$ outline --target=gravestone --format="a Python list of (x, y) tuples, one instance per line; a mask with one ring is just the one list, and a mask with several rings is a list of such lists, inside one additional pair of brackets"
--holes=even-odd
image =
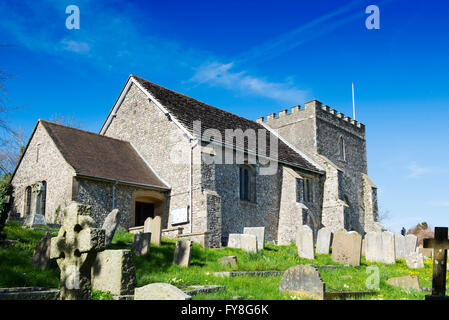
[(26, 217), (22, 227), (25, 228), (30, 228), (34, 226), (37, 226), (46, 225), (46, 221), (44, 216), (40, 214), (33, 214)]
[(408, 267), (413, 269), (424, 268), (424, 263), (423, 256), (421, 253), (415, 252), (413, 252), (409, 254), (406, 259), (406, 263)]
[(406, 237), (400, 234), (394, 234), (395, 250), (396, 259), (406, 259), (407, 255), (406, 244)]
[(50, 233), (48, 231), (45, 236), (38, 242), (35, 248), (32, 259), (32, 264), (39, 267), (42, 271), (48, 267), (50, 259), (51, 237)]
[(297, 265), (286, 270), (280, 283), (279, 288), (280, 291), (292, 295), (320, 300), (324, 300), (325, 294), (325, 285), (317, 268), (313, 267), (309, 265)]
[(409, 234), (405, 236), (405, 252), (407, 257), (410, 253), (412, 253), (416, 252), (417, 238), (418, 237), (412, 234)]
[(339, 263), (343, 264), (347, 264), (355, 266), (359, 266), (361, 259), (361, 253), (362, 239), (361, 235), (354, 231), (347, 232), (343, 229), (341, 229), (334, 234), (334, 238), (332, 246), (332, 260)]
[(192, 241), (188, 240), (180, 240), (176, 242), (176, 245), (174, 253), (173, 264), (181, 266), (188, 267), (190, 266), (190, 262), (192, 245)]
[(219, 259), (218, 258), (218, 262), (223, 265), (228, 265), (232, 267), (237, 266), (237, 257), (235, 256), (225, 256), (227, 257), (223, 257)]
[(152, 233), (151, 242), (152, 243), (159, 246), (161, 245), (161, 231), (159, 217), (156, 216), (153, 218), (150, 217), (145, 220), (144, 225), (144, 232), (147, 233)]
[(394, 234), (391, 232), (387, 231), (383, 231), (382, 234), (382, 262), (386, 264), (393, 264), (396, 262), (395, 253), (395, 247)]
[(381, 233), (379, 232), (368, 232), (365, 236), (365, 258), (367, 262), (381, 262), (382, 258), (381, 249), (382, 251), (382, 240)]
[(133, 259), (132, 255), (130, 250), (105, 250), (97, 254), (96, 258), (91, 270), (92, 282), (92, 286), (93, 290), (109, 291), (113, 295), (119, 296), (122, 295), (132, 295), (137, 284)]
[(429, 258), (433, 258), (433, 250), (432, 248), (428, 248), (418, 247), (417, 250), (417, 252), (422, 254), (424, 256), (422, 257)]
[(410, 290), (410, 289), (414, 290), (421, 291), (420, 283), (419, 282), (419, 278), (416, 276), (403, 276), (401, 277), (397, 277), (391, 278), (386, 281), (387, 284), (401, 288), (406, 290)]
[(264, 248), (265, 234), (265, 227), (245, 227), (243, 231), (244, 234), (251, 234), (256, 236), (257, 240), (257, 247), (260, 251), (261, 250)]
[(64, 222), (59, 231), (58, 236), (51, 239), (51, 244), (50, 259), (56, 259), (60, 270), (60, 300), (88, 300), (91, 296), (91, 267), (96, 258), (97, 252), (104, 250), (105, 244), (105, 230), (94, 228), (95, 224), (94, 220), (90, 216), (90, 206), (84, 205), (73, 201), (64, 211)]
[(139, 256), (143, 256), (148, 254), (150, 250), (151, 234), (152, 233), (139, 233), (134, 235), (132, 247), (132, 250), (135, 254)]
[(330, 229), (325, 227), (319, 230), (317, 235), (316, 252), (318, 254), (329, 254), (330, 250), (330, 246), (332, 239), (332, 233)]
[(230, 248), (241, 249), (241, 234), (229, 234), (228, 242), (227, 247)]
[(298, 229), (296, 237), (296, 242), (298, 253), (299, 256), (303, 258), (310, 259), (314, 259), (314, 250), (313, 233), (312, 229), (308, 226), (307, 225), (303, 225), (298, 228)]
[(187, 295), (181, 290), (174, 286), (167, 283), (154, 283), (141, 287), (135, 289), (134, 300), (191, 300), (191, 296)]
[(101, 228), (105, 230), (105, 245), (109, 245), (111, 243), (115, 233), (120, 221), (120, 213), (118, 209), (115, 209), (109, 213), (104, 222)]
[(258, 243), (257, 238), (255, 235), (249, 234), (241, 234), (240, 239), (241, 237), (241, 249), (247, 252), (256, 253), (257, 253), (258, 249)]
[(448, 227), (435, 227), (434, 238), (432, 239), (424, 239), (423, 244), (423, 248), (431, 248), (434, 250), (433, 265), (432, 288), (432, 294), (426, 296), (426, 300), (445, 300), (449, 299), (445, 294), (446, 290), (447, 254), (447, 249), (449, 249), (448, 231)]

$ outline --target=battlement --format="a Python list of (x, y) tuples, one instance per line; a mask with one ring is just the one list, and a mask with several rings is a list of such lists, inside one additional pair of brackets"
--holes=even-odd
[(304, 108), (299, 105), (292, 106), (289, 113), (289, 109), (283, 109), (277, 113), (272, 113), (268, 114), (265, 121), (265, 117), (258, 117), (256, 120), (257, 123), (263, 123), (274, 119), (278, 119), (291, 116), (304, 111), (312, 109), (315, 109), (316, 114), (320, 112), (334, 116), (336, 118), (361, 130), (364, 130), (365, 125), (353, 119), (334, 109), (332, 109), (326, 105), (322, 105), (321, 101), (315, 100), (311, 100), (313, 101), (306, 102)]

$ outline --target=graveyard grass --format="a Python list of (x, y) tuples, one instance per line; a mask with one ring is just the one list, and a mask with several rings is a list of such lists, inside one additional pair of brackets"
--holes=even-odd
[[(189, 268), (177, 266), (172, 264), (176, 240), (163, 238), (161, 246), (151, 245), (149, 255), (140, 257), (133, 254), (138, 287), (155, 282), (166, 282), (185, 290), (193, 285), (224, 285), (226, 288), (212, 293), (194, 295), (193, 299), (205, 299), (210, 300), (233, 299), (236, 295), (246, 300), (260, 299), (261, 300), (298, 299), (297, 297), (280, 293), (278, 288), (282, 276), (259, 277), (255, 276), (217, 277), (211, 273), (222, 271), (242, 271), (285, 270), (292, 266), (300, 264), (329, 265), (339, 265), (332, 261), (330, 255), (316, 255), (314, 260), (303, 259), (298, 257), (296, 245), (278, 246), (267, 244), (264, 250), (256, 254), (248, 253), (238, 249), (225, 248), (215, 249), (203, 249), (198, 244), (193, 244), (191, 264)], [(358, 267), (346, 266), (336, 269), (319, 269), (326, 286), (326, 291), (373, 291), (366, 288), (367, 278), (372, 275), (367, 272), (367, 266), (372, 265), (379, 267), (380, 285), (376, 295), (360, 297), (356, 299), (393, 300), (423, 300), (427, 292), (406, 291), (386, 284), (388, 278), (407, 275), (419, 276), (421, 286), (431, 288), (432, 260), (426, 260), (424, 269), (409, 269), (404, 261), (398, 260), (397, 264), (389, 265), (378, 263), (367, 263), (362, 257), (362, 265)], [(18, 224), (8, 222), (5, 228), (8, 239), (18, 240), (15, 246), (0, 247), (0, 287), (12, 287), (35, 286), (54, 288), (59, 288), (59, 269), (53, 260), (49, 269), (42, 271), (31, 264), (34, 247), (46, 232), (24, 229)], [(110, 249), (131, 249), (133, 235), (120, 229), (114, 235), (113, 243), (106, 248)], [(223, 266), (217, 262), (220, 257), (237, 255), (238, 267)], [(102, 300), (113, 299), (107, 292), (94, 291), (92, 295), (93, 299)]]

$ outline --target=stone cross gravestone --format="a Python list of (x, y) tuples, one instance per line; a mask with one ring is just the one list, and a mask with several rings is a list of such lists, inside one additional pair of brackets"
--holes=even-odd
[(120, 221), (120, 213), (118, 209), (115, 209), (109, 213), (104, 222), (102, 227), (105, 231), (105, 245), (109, 245), (111, 243), (115, 233)]
[(190, 262), (192, 245), (192, 241), (188, 240), (181, 240), (176, 242), (176, 245), (174, 253), (173, 264), (181, 266), (188, 267), (190, 266)]
[(88, 300), (91, 296), (91, 267), (96, 257), (97, 252), (104, 250), (105, 244), (105, 230), (94, 228), (95, 224), (94, 220), (90, 216), (90, 206), (84, 205), (73, 201), (64, 211), (64, 223), (60, 229), (57, 237), (51, 238), (51, 243), (50, 258), (56, 259), (60, 270), (60, 300)]
[(426, 300), (443, 300), (449, 299), (449, 297), (445, 295), (446, 288), (447, 256), (447, 249), (449, 249), (448, 231), (448, 227), (435, 227), (434, 238), (432, 239), (424, 239), (423, 248), (433, 248), (434, 252), (433, 265), (432, 290), (432, 294), (426, 296)]
[(334, 234), (334, 239), (332, 245), (332, 253), (331, 257), (333, 261), (343, 264), (347, 264), (355, 266), (359, 266), (361, 259), (361, 253), (362, 239), (361, 235), (354, 231), (347, 232), (343, 228)]
[(330, 246), (332, 239), (332, 233), (330, 229), (325, 227), (326, 228), (321, 228), (318, 232), (317, 236), (316, 253), (319, 254), (329, 254), (330, 250)]
[(264, 234), (265, 236), (265, 227), (245, 227), (243, 233), (246, 234), (251, 234), (256, 236), (257, 240), (257, 249), (262, 250), (264, 247), (264, 243), (265, 239)]
[(303, 225), (298, 228), (298, 231), (296, 237), (296, 242), (298, 253), (299, 256), (303, 258), (310, 259), (314, 259), (314, 250), (313, 233), (312, 229), (308, 226), (307, 225)]

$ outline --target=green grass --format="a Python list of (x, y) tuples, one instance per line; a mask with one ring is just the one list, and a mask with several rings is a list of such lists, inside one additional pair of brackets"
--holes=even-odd
[[(281, 294), (278, 289), (282, 276), (270, 277), (244, 276), (225, 278), (212, 276), (212, 272), (225, 271), (246, 271), (283, 270), (299, 264), (339, 265), (332, 261), (330, 255), (319, 255), (313, 260), (298, 258), (296, 245), (278, 246), (267, 244), (264, 250), (254, 254), (231, 248), (205, 249), (194, 243), (192, 250), (191, 266), (187, 268), (177, 266), (172, 264), (176, 241), (163, 238), (162, 244), (158, 246), (152, 244), (149, 255), (142, 257), (133, 254), (138, 286), (156, 282), (164, 282), (172, 284), (182, 289), (194, 285), (224, 285), (225, 288), (213, 293), (196, 295), (192, 299), (231, 299), (235, 296), (240, 296), (247, 300), (257, 299), (264, 300), (296, 299), (287, 294)], [(405, 299), (422, 300), (427, 292), (408, 292), (386, 284), (388, 278), (407, 275), (418, 275), (422, 287), (431, 287), (432, 262), (427, 260), (423, 269), (409, 269), (401, 259), (394, 265), (367, 263), (363, 257), (361, 266), (357, 267), (345, 266), (335, 269), (319, 269), (327, 291), (372, 291), (366, 287), (366, 281), (371, 274), (366, 272), (369, 266), (377, 266), (380, 277), (379, 289), (374, 296), (366, 296), (357, 299), (374, 299), (397, 300)], [(59, 270), (54, 262), (48, 270), (42, 271), (32, 266), (31, 259), (36, 242), (40, 240), (46, 232), (23, 229), (19, 225), (8, 223), (5, 229), (9, 239), (19, 240), (16, 245), (0, 249), (0, 287), (30, 286), (59, 287)], [(119, 228), (114, 237), (113, 242), (107, 249), (129, 249), (134, 236)], [(223, 266), (216, 261), (220, 258), (229, 255), (237, 256), (238, 267)], [(102, 300), (112, 299), (109, 293), (95, 291), (92, 299)]]

